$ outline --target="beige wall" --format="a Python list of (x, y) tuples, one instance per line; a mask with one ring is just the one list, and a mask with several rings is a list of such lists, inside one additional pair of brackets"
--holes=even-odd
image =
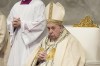
[(8, 15), (10, 10), (14, 4), (16, 2), (20, 0), (0, 0), (0, 11), (7, 16)]

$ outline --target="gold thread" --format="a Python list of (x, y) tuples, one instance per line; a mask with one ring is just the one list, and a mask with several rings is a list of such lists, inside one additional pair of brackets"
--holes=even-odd
[(53, 9), (53, 1), (51, 1), (49, 9), (49, 19), (52, 19), (52, 15)]

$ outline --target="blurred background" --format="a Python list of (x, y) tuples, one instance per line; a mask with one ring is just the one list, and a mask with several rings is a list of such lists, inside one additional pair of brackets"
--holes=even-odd
[[(57, 2), (59, 2), (65, 7), (66, 13), (64, 20), (64, 23), (68, 25), (72, 24), (79, 23), (81, 19), (82, 19), (86, 16), (91, 16), (93, 20), (94, 23), (99, 24), (100, 24), (100, 12), (99, 14), (100, 10), (100, 7), (99, 9), (100, 4), (100, 0), (54, 0), (55, 4)], [(20, 0), (0, 0), (0, 11), (4, 13), (2, 14), (5, 14), (7, 17), (13, 5), (18, 1)], [(45, 4), (46, 5), (51, 1), (49, 0), (42, 0)]]

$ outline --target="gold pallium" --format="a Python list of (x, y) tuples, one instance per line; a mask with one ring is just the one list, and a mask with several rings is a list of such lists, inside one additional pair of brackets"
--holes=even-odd
[(47, 56), (46, 60), (49, 61), (47, 60), (52, 60), (54, 57), (56, 50), (56, 48), (52, 48), (51, 50), (47, 55)]
[(75, 24), (72, 26), (77, 27), (98, 27), (98, 25), (93, 23), (92, 18), (90, 16), (86, 16), (85, 18), (81, 20), (79, 24)]
[(41, 47), (39, 51), (39, 52), (44, 51), (44, 48)]
[[(55, 54), (56, 48), (52, 48), (48, 54), (47, 55), (46, 60), (49, 61), (47, 60), (52, 60), (53, 59)], [(35, 61), (38, 57), (38, 53), (46, 50), (43, 49), (45, 48), (40, 48), (40, 49), (36, 55), (35, 57)]]
[(38, 57), (39, 52), (45, 51), (43, 50), (45, 49), (41, 47), (36, 55), (34, 59), (36, 60)]
[[(44, 48), (41, 47), (38, 52), (35, 56), (34, 60), (32, 61), (32, 63), (34, 62), (35, 63), (35, 66), (38, 66), (36, 65), (38, 60), (38, 54), (39, 54), (39, 52), (41, 52), (44, 51)], [(31, 64), (31, 66), (33, 65)], [(35, 60), (35, 61), (34, 61)]]

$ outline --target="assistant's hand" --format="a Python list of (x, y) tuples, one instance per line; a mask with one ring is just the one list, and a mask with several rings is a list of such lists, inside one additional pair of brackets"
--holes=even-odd
[(15, 28), (19, 28), (21, 26), (21, 22), (20, 18), (15, 18), (14, 16), (12, 23), (13, 27)]

